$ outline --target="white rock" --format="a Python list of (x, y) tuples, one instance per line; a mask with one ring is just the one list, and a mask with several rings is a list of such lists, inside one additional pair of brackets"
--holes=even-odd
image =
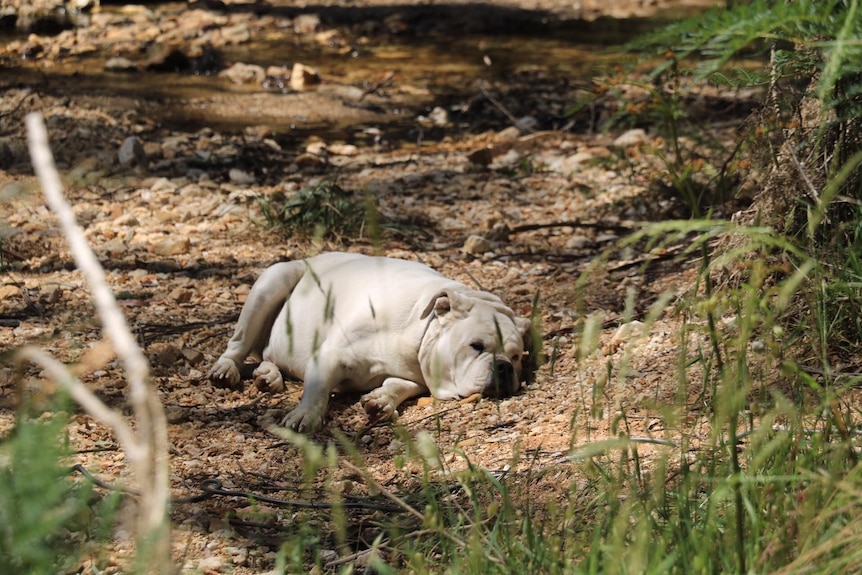
[(232, 183), (239, 185), (249, 185), (254, 183), (255, 179), (254, 175), (237, 168), (231, 168), (229, 171), (229, 178)]
[(12, 297), (17, 297), (21, 295), (21, 290), (18, 286), (12, 285), (2, 285), (0, 288), (0, 301), (2, 301)]
[(241, 84), (262, 83), (266, 77), (266, 72), (261, 66), (246, 64), (241, 62), (237, 62), (229, 68), (220, 72), (218, 76), (226, 77), (236, 84)]
[(152, 250), (156, 254), (165, 257), (169, 257), (187, 253), (190, 247), (190, 240), (186, 237), (170, 237), (154, 244)]
[(154, 192), (167, 191), (171, 192), (176, 191), (177, 185), (167, 178), (161, 177), (155, 180), (150, 187), (150, 191)]
[(197, 569), (202, 573), (217, 572), (221, 572), (225, 566), (224, 564), (224, 560), (217, 556), (210, 556), (202, 559), (198, 562)]
[(558, 160), (556, 161), (550, 166), (552, 170), (565, 175), (570, 175), (581, 170), (583, 166), (584, 166), (594, 159), (595, 156), (590, 152), (582, 151)]
[(614, 147), (625, 148), (640, 145), (647, 141), (647, 133), (642, 129), (631, 129), (616, 138), (613, 143)]
[(316, 14), (300, 14), (293, 19), (294, 31), (299, 34), (309, 34), (317, 31), (321, 24), (320, 16)]
[(116, 56), (118, 57), (113, 57), (107, 60), (105, 64), (104, 69), (109, 72), (129, 72), (137, 70), (137, 65), (128, 58)]
[(493, 247), (490, 241), (483, 237), (478, 235), (470, 235), (467, 239), (462, 249), (465, 253), (472, 254), (480, 254), (492, 251)]
[(306, 89), (310, 86), (321, 82), (321, 78), (318, 72), (315, 68), (304, 65), (300, 63), (295, 63), (291, 71), (290, 84), (290, 88), (297, 91), (301, 91)]
[(331, 154), (335, 155), (344, 156), (355, 156), (359, 154), (357, 146), (350, 144), (332, 144), (328, 146), (328, 150)]
[(608, 346), (610, 353), (614, 353), (621, 345), (630, 341), (644, 336), (647, 330), (646, 325), (642, 322), (636, 320), (620, 325), (612, 336)]
[(566, 249), (583, 249), (587, 247), (590, 243), (590, 238), (586, 236), (582, 235), (572, 235), (566, 242)]

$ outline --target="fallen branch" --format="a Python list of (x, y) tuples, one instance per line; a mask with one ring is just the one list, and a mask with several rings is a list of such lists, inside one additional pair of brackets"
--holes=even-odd
[(111, 428), (116, 435), (136, 476), (141, 494), (137, 520), (138, 559), (143, 570), (150, 573), (167, 575), (174, 572), (170, 554), (170, 535), (168, 517), (169, 487), (168, 443), (165, 414), (156, 392), (149, 382), (149, 366), (107, 284), (104, 272), (77, 223), (72, 208), (64, 198), (62, 184), (50, 150), (47, 133), (41, 114), (32, 112), (26, 118), (31, 158), (48, 204), (55, 213), (79, 269), (86, 279), (102, 323), (103, 336), (111, 341), (124, 370), (130, 391), (129, 400), (133, 410), (136, 430), (132, 428), (122, 415), (110, 409), (67, 370), (65, 366), (43, 351), (32, 348), (21, 350), (21, 356), (39, 365), (95, 418)]

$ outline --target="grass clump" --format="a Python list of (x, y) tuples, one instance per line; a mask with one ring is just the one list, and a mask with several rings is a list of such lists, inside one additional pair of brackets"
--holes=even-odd
[(301, 189), (291, 195), (275, 194), (258, 202), (267, 227), (290, 235), (335, 240), (354, 240), (366, 238), (376, 240), (386, 233), (410, 241), (428, 237), (428, 222), (409, 220), (401, 221), (386, 217), (380, 213), (373, 197), (369, 194), (362, 194), (345, 189), (333, 182), (322, 182), (313, 186)]
[(279, 194), (259, 202), (265, 222), (271, 228), (282, 230), (287, 233), (294, 233), (309, 236), (357, 237), (367, 230), (370, 210), (366, 198), (345, 190), (335, 183), (323, 182), (314, 186), (301, 189), (289, 197)]
[(113, 500), (100, 504), (91, 504), (92, 492), (89, 483), (78, 484), (71, 482), (69, 470), (61, 464), (62, 458), (68, 453), (64, 439), (66, 419), (63, 411), (37, 418), (30, 417), (21, 408), (14, 430), (0, 443), (0, 572), (34, 575), (71, 572), (87, 551), (96, 551), (98, 544), (106, 538), (106, 530), (113, 512)]

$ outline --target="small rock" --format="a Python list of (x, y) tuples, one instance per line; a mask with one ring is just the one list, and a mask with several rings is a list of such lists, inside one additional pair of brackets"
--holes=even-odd
[(294, 163), (299, 167), (312, 167), (324, 165), (326, 163), (324, 158), (318, 155), (314, 154), (307, 153), (303, 153), (298, 156), (294, 159)]
[(172, 300), (179, 304), (185, 304), (192, 300), (194, 293), (192, 290), (181, 288), (176, 288), (170, 293), (168, 297)]
[(260, 84), (266, 79), (266, 73), (262, 66), (246, 64), (241, 62), (237, 62), (227, 69), (220, 72), (219, 76), (229, 78), (234, 84)]
[(538, 128), (539, 124), (538, 120), (534, 117), (530, 116), (524, 116), (516, 121), (515, 126), (522, 134), (535, 132)]
[(356, 145), (348, 144), (332, 144), (328, 146), (328, 152), (334, 155), (345, 156), (355, 156), (359, 154), (359, 150)]
[(176, 364), (181, 356), (180, 350), (176, 347), (172, 345), (166, 345), (155, 353), (155, 357), (154, 358), (158, 364), (164, 367), (171, 367)]
[(101, 249), (100, 251), (109, 256), (116, 256), (124, 254), (129, 250), (128, 246), (124, 240), (115, 238), (101, 244)]
[(566, 242), (566, 248), (572, 250), (576, 250), (583, 249), (589, 246), (591, 239), (584, 235), (572, 235)]
[(203, 362), (205, 358), (202, 352), (196, 349), (186, 347), (181, 350), (181, 353), (185, 360), (191, 365), (198, 365)]
[(241, 22), (232, 26), (222, 27), (220, 31), (223, 39), (229, 44), (237, 44), (249, 41), (251, 36), (247, 24)]
[(187, 253), (190, 247), (190, 240), (186, 237), (170, 237), (154, 244), (152, 250), (156, 254), (165, 257), (169, 257)]
[(642, 144), (647, 141), (647, 133), (642, 129), (632, 129), (625, 132), (616, 138), (613, 143), (614, 146), (620, 148), (624, 148), (636, 146)]
[(467, 239), (462, 249), (466, 253), (475, 255), (490, 252), (493, 248), (491, 242), (487, 239), (478, 235), (470, 235)]
[(118, 57), (113, 57), (107, 60), (104, 67), (105, 71), (110, 72), (132, 72), (137, 70), (137, 65), (128, 58), (116, 56)]
[(589, 152), (582, 151), (561, 159), (553, 163), (551, 167), (552, 170), (565, 175), (570, 175), (575, 172), (580, 171), (582, 167), (594, 159), (594, 155)]
[(17, 297), (21, 295), (21, 290), (18, 286), (12, 285), (2, 285), (0, 288), (0, 301), (2, 301), (12, 297)]
[(496, 222), (491, 229), (487, 234), (487, 238), (492, 241), (507, 241), (509, 237), (511, 231), (507, 224), (500, 222)]
[(140, 225), (140, 223), (132, 214), (126, 213), (116, 218), (115, 217), (111, 225), (116, 228), (123, 228)]
[(320, 16), (317, 14), (299, 14), (293, 20), (294, 31), (298, 34), (310, 34), (315, 32), (320, 28), (321, 24)]
[(449, 115), (446, 109), (436, 105), (427, 116), (418, 116), (417, 120), (420, 124), (429, 126), (444, 127), (449, 124)]
[[(171, 192), (177, 190), (177, 185), (167, 178), (161, 177), (155, 180), (151, 185), (149, 189), (152, 192), (156, 192), (167, 191)], [(136, 223), (131, 225), (138, 225)]]
[(328, 148), (326, 143), (322, 141), (313, 141), (306, 146), (306, 152), (310, 154), (321, 156), (326, 155)]
[(302, 91), (313, 85), (321, 83), (321, 78), (318, 72), (315, 68), (304, 65), (300, 63), (295, 63), (291, 71), (290, 84), (290, 88), (297, 91)]
[[(225, 567), (224, 560), (214, 555), (212, 556), (203, 558), (198, 562), (197, 567), (198, 571), (202, 573), (222, 572), (223, 568)], [(210, 530), (214, 531), (212, 521), (210, 525)]]
[(187, 421), (188, 417), (186, 410), (180, 407), (176, 406), (167, 406), (165, 409), (165, 413), (166, 419), (169, 424), (178, 424)]
[(229, 171), (229, 178), (232, 183), (239, 185), (250, 185), (254, 183), (255, 179), (254, 175), (240, 169), (236, 168), (231, 168)]
[(120, 165), (125, 166), (136, 165), (143, 166), (147, 166), (147, 157), (142, 143), (136, 136), (130, 136), (125, 139), (118, 152), (118, 158)]
[(614, 353), (621, 345), (637, 338), (642, 337), (646, 334), (646, 325), (642, 322), (636, 320), (620, 325), (612, 336), (608, 346), (609, 353)]
[(490, 146), (486, 146), (470, 153), (467, 158), (470, 163), (484, 167), (490, 165), (494, 157), (494, 149)]
[(510, 149), (504, 154), (495, 158), (492, 164), (492, 169), (496, 168), (497, 169), (514, 166), (520, 162), (522, 158), (521, 154), (516, 149)]

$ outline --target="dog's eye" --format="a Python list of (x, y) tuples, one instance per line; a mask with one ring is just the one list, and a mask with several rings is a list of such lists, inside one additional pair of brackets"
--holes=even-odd
[(480, 353), (484, 352), (485, 350), (485, 346), (483, 342), (479, 341), (475, 341), (470, 344), (471, 348), (476, 351)]

